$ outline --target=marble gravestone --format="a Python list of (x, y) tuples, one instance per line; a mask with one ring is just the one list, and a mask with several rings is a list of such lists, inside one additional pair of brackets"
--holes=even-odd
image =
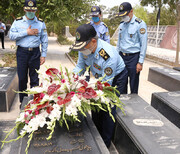
[(13, 90), (18, 90), (18, 79), (16, 71), (18, 69), (14, 68), (4, 67), (0, 67), (0, 112), (7, 112), (9, 111), (14, 99), (16, 94)]
[[(51, 140), (47, 141), (46, 138), (47, 138), (50, 131), (44, 128), (39, 130), (35, 132), (28, 151), (28, 154), (54, 154), (58, 153), (67, 154), (71, 153), (74, 154), (109, 154), (109, 152), (104, 143), (94, 124), (91, 119), (88, 115), (87, 118), (83, 118), (81, 124), (70, 125), (70, 129), (68, 131), (66, 127), (67, 126), (61, 127), (58, 125), (56, 125), (55, 131)], [(15, 154), (24, 154), (28, 139), (28, 135), (25, 136), (25, 137), (17, 142), (11, 143), (11, 147), (10, 154), (14, 153)], [(23, 104), (28, 102), (28, 98), (26, 96), (24, 100), (22, 106), (24, 106), (25, 105)]]
[(148, 81), (149, 81), (169, 91), (176, 91), (180, 90), (180, 72), (176, 70), (170, 68), (164, 67), (151, 67), (149, 68)]
[(180, 71), (180, 67), (173, 67), (174, 70)]
[(169, 121), (155, 109), (141, 98), (138, 95), (133, 94), (129, 95), (122, 95), (120, 99), (125, 105), (125, 110), (126, 116), (119, 110), (117, 111), (116, 120), (117, 121), (116, 126), (114, 138), (114, 144), (119, 153), (126, 154), (139, 154), (143, 153), (144, 154), (176, 154), (180, 153), (180, 129), (173, 124)]
[[(6, 133), (3, 132), (6, 131), (10, 131), (15, 125), (15, 121), (0, 121), (0, 150), (0, 154), (10, 154), (11, 144), (5, 144), (3, 148), (1, 149), (2, 142), (1, 141), (4, 140), (5, 136), (6, 138)], [(10, 136), (11, 140), (12, 139), (16, 132), (14, 131)]]
[(175, 91), (173, 92), (165, 92), (153, 93), (152, 96), (151, 105), (167, 118), (169, 120), (173, 123), (178, 127), (180, 128), (180, 91)]

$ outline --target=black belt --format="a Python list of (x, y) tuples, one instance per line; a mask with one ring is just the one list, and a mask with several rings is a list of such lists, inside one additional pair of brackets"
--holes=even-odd
[(119, 52), (124, 56), (128, 56), (138, 54), (141, 52), (133, 53), (127, 53)]
[(31, 51), (38, 49), (39, 49), (39, 47), (31, 48), (18, 46), (18, 48), (20, 48), (24, 50)]

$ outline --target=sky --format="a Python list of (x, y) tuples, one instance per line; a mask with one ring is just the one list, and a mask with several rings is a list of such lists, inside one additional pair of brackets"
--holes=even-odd
[[(120, 6), (120, 4), (124, 2), (128, 2), (131, 3), (131, 4), (133, 8), (136, 4), (140, 5), (140, 0), (100, 0), (100, 2), (97, 2), (97, 6), (98, 4), (103, 5), (104, 5), (108, 8), (111, 8), (115, 6)], [(144, 7), (150, 12), (154, 11), (153, 10), (153, 8), (149, 6), (148, 7)]]

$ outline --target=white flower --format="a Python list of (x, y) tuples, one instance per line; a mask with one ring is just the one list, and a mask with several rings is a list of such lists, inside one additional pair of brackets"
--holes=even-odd
[(78, 111), (76, 107), (74, 107), (71, 105), (70, 105), (66, 107), (65, 113), (70, 116), (73, 115), (77, 115), (77, 111)]
[(30, 90), (28, 91), (35, 93), (33, 92), (41, 93), (45, 90), (41, 87), (34, 87), (26, 90)]
[(76, 96), (78, 95), (74, 95), (71, 99), (71, 105), (75, 107), (81, 106), (81, 100)]
[(53, 109), (49, 115), (49, 117), (51, 120), (56, 119), (60, 119), (61, 113), (61, 111), (56, 109), (54, 109), (54, 111)]
[(98, 80), (94, 78), (90, 78), (90, 81), (88, 83), (88, 87), (90, 87), (94, 89), (95, 89), (95, 84)]
[(33, 131), (30, 125), (26, 124), (23, 129), (23, 131), (27, 131), (25, 132), (30, 133)]
[(21, 112), (19, 116), (16, 120), (16, 124), (18, 122), (24, 122), (25, 121), (24, 116), (25, 116), (25, 112)]
[(87, 69), (84, 74), (84, 76), (89, 76), (89, 71)]
[(85, 80), (87, 78), (83, 75), (81, 75), (80, 77), (79, 75), (79, 80)]
[(52, 95), (50, 96), (45, 94), (45, 95), (41, 101), (42, 102), (50, 101), (53, 100), (53, 96)]

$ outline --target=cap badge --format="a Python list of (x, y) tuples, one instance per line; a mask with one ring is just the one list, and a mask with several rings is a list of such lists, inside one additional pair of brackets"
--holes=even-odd
[(96, 7), (94, 7), (93, 6), (92, 11), (96, 11)]
[(29, 1), (28, 4), (28, 6), (32, 7), (34, 4), (32, 1)]
[(120, 5), (120, 11), (123, 11), (124, 10), (124, 6), (122, 5)]
[(76, 40), (80, 40), (80, 33), (78, 32), (76, 32)]

